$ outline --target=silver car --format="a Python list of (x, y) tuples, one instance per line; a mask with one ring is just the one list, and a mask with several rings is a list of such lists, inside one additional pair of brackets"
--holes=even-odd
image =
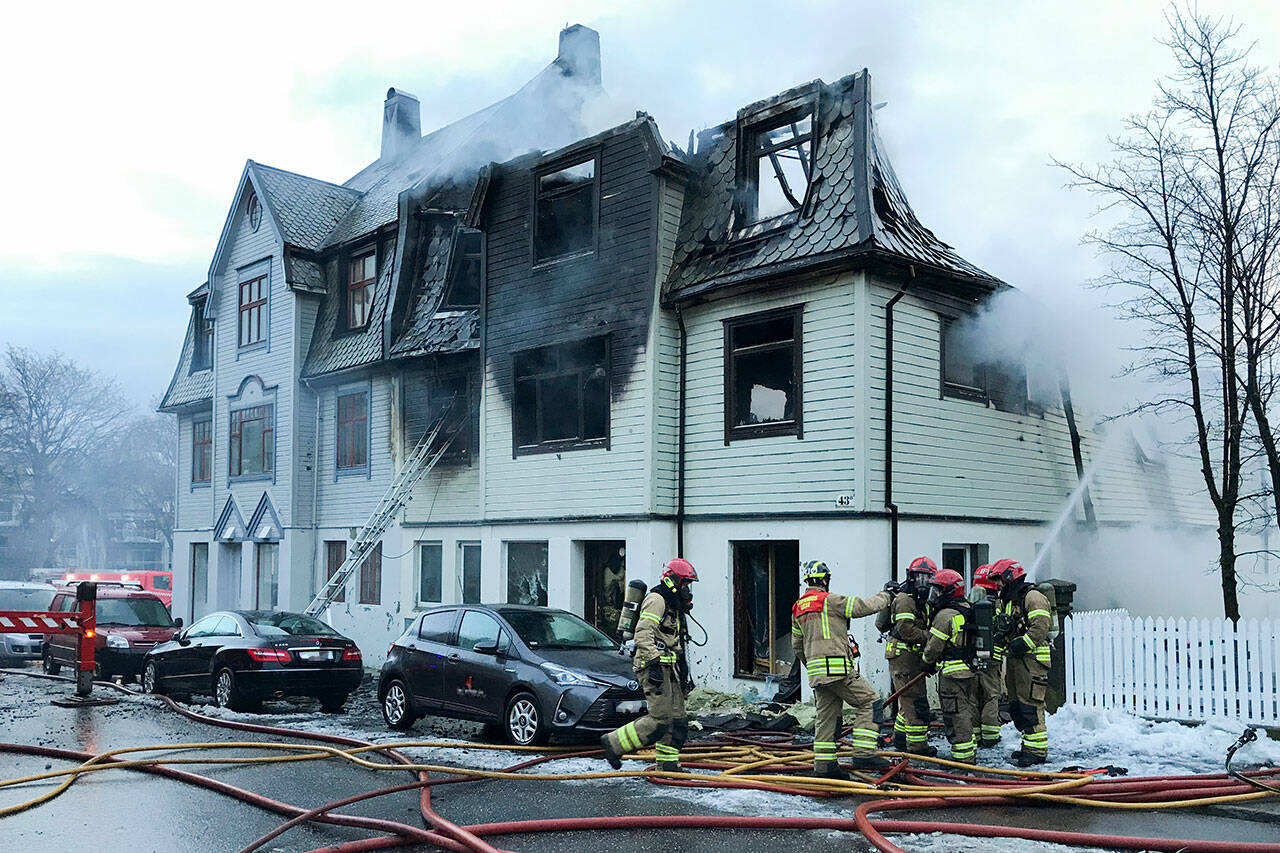
[[(56, 589), (50, 584), (13, 581), (0, 581), (0, 611), (48, 611)], [(41, 659), (44, 636), (38, 633), (0, 633), (0, 665)]]

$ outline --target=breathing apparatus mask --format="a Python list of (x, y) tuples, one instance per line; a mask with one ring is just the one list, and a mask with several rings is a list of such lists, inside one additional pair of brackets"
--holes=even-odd
[(946, 602), (947, 599), (944, 596), (944, 592), (941, 586), (935, 585), (928, 586), (927, 602), (928, 606), (935, 609)]

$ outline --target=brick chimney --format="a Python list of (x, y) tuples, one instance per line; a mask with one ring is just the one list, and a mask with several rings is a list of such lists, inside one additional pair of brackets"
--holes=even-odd
[(601, 66), (600, 37), (598, 31), (577, 23), (562, 30), (559, 35), (559, 50), (556, 62), (568, 76), (574, 77), (590, 85), (601, 86)]
[(384, 107), (380, 160), (393, 160), (402, 154), (421, 137), (420, 103), (416, 96), (393, 87), (388, 89)]

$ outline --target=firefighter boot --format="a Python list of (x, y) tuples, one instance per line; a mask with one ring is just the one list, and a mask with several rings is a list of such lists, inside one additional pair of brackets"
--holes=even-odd
[(893, 741), (893, 748), (895, 751), (904, 752), (908, 749), (907, 741), (905, 732), (901, 731), (895, 731)]
[(621, 770), (621, 753), (615, 751), (612, 746), (607, 734), (601, 737), (600, 740), (604, 753), (604, 758), (612, 769), (617, 770)]
[(682, 774), (687, 774), (690, 772), (677, 761), (660, 761), (656, 763), (656, 770), (663, 772)]
[(1020, 749), (1011, 753), (1010, 759), (1016, 766), (1024, 768), (1039, 764), (1045, 764), (1047, 760), (1047, 756), (1025, 752)]
[(813, 773), (814, 777), (840, 780), (845, 781), (851, 781), (851, 778), (843, 767), (836, 761), (815, 762)]
[(856, 756), (851, 758), (846, 765), (849, 769), (867, 771), (874, 771), (878, 772), (888, 770), (893, 764), (886, 759), (875, 755), (867, 755), (865, 756)]
[(925, 757), (935, 757), (939, 754), (937, 748), (932, 746), (926, 745), (925, 747), (912, 750), (909, 750), (909, 754)]

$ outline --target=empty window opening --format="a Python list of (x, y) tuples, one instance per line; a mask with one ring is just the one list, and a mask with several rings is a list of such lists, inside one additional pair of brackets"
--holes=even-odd
[(481, 543), (458, 543), (458, 582), (460, 586), (460, 596), (462, 603), (472, 604), (481, 602)]
[(507, 542), (507, 603), (546, 606), (548, 585), (548, 542)]
[(535, 176), (534, 257), (534, 263), (590, 250), (594, 247), (597, 198), (596, 171), (596, 158), (592, 158)]
[(465, 230), (459, 233), (455, 241), (445, 305), (449, 307), (475, 307), (480, 305), (482, 265), (481, 261), (482, 243), (480, 231)]
[(801, 368), (800, 309), (792, 309), (782, 313), (730, 320), (725, 323), (726, 373), (726, 439), (800, 433)]
[(942, 395), (987, 403), (998, 410), (1020, 414), (1028, 413), (1028, 385), (1025, 367), (1022, 363), (994, 359), (977, 337), (972, 324), (948, 317), (941, 317), (941, 355)]
[(616, 637), (617, 623), (625, 591), (626, 581), (626, 541), (588, 541), (583, 543), (583, 615), (584, 619), (609, 636)]
[(942, 561), (941, 568), (955, 571), (965, 579), (966, 589), (971, 588), (973, 573), (977, 567), (989, 563), (989, 546), (983, 542), (973, 544), (944, 544), (942, 550)]
[(231, 411), (230, 416), (230, 435), (229, 474), (233, 477), (271, 474), (273, 470), (274, 448), (273, 406), (266, 405)]
[(371, 251), (350, 260), (348, 266), (346, 311), (347, 328), (353, 330), (363, 328), (369, 321), (374, 293), (374, 284), (376, 277), (376, 253)]
[(755, 188), (748, 220), (757, 221), (793, 212), (801, 208), (807, 196), (812, 167), (812, 114), (807, 108), (803, 113), (795, 114), (775, 124), (752, 131), (748, 178)]
[(369, 442), (368, 419), (368, 391), (363, 391), (338, 394), (336, 402), (336, 438), (337, 442), (336, 455), (336, 464), (338, 469), (366, 469), (368, 462), (368, 446)]
[(192, 446), (192, 461), (191, 478), (193, 483), (211, 483), (212, 451), (212, 422), (210, 418), (203, 418), (193, 421)]
[(760, 678), (770, 675), (787, 675), (795, 659), (791, 643), (791, 609), (799, 594), (798, 540), (732, 542), (733, 560), (734, 666), (736, 676)]
[(419, 556), (418, 603), (441, 603), (442, 583), (442, 542), (420, 542), (418, 548)]
[(513, 435), (515, 453), (536, 451), (540, 449), (557, 450), (605, 444), (609, 434), (610, 400), (609, 347), (607, 336), (584, 341), (545, 347), (516, 354), (514, 358), (515, 392)]
[(265, 341), (267, 326), (268, 276), (265, 274), (239, 283), (239, 307), (238, 316), (239, 322), (238, 343), (241, 348), (255, 345)]

